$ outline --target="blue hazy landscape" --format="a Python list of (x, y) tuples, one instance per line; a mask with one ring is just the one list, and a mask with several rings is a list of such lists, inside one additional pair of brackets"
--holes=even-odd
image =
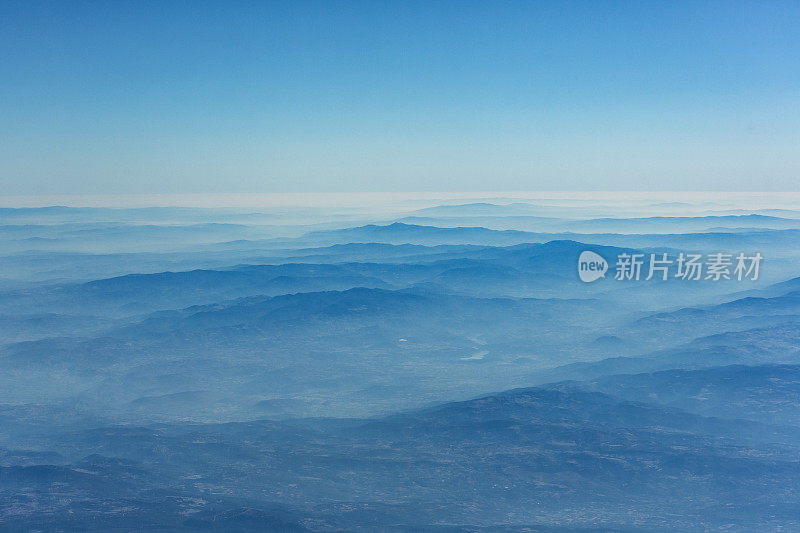
[(793, 0), (668, 1), (597, 0), (0, 0), (0, 532), (629, 533), (800, 533), (800, 2)]
[[(249, 531), (791, 531), (800, 526), (800, 197), (788, 195), (689, 195), (677, 202), (655, 197), (550, 194), (539, 198), (387, 199), (346, 208), (335, 205), (206, 208), (12, 207), (2, 209), (0, 320), (0, 527), (4, 531), (144, 530)], [(619, 254), (643, 254), (645, 273), (653, 255), (761, 253), (759, 279), (697, 279), (614, 279)], [(609, 261), (606, 276), (586, 284), (579, 277), (579, 255), (588, 249)]]

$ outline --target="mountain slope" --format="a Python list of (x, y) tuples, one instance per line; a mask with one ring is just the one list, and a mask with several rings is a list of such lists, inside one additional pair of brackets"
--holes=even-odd
[[(35, 510), (37, 519), (50, 526), (65, 523), (77, 526), (96, 520), (107, 521), (120, 506), (129, 509), (129, 517), (142, 517), (152, 505), (157, 512), (191, 516), (218, 508), (222, 502), (208, 500), (207, 487), (224, 494), (228, 507), (265, 509), (291, 506), (294, 517), (320, 531), (369, 529), (378, 524), (391, 524), (399, 530), (427, 531), (436, 526), (463, 524), (470, 532), (502, 523), (511, 528), (582, 526), (606, 530), (657, 531), (662, 528), (689, 532), (723, 528), (734, 522), (741, 531), (797, 527), (795, 511), (800, 503), (800, 466), (795, 448), (772, 446), (768, 425), (710, 419), (678, 411), (622, 401), (603, 394), (566, 388), (548, 389), (527, 388), (371, 420), (317, 420), (147, 427), (114, 427), (72, 432), (39, 441), (39, 446), (57, 445), (66, 456), (89, 457), (59, 466), (38, 467), (42, 474), (12, 466), (15, 486), (22, 480), (32, 494), (46, 494), (59, 479), (59, 498), (41, 498), (46, 507)], [(19, 504), (25, 496), (13, 492), (3, 494), (5, 504), (19, 509), (14, 518), (23, 524), (35, 517)], [(118, 480), (127, 492), (105, 492), (98, 476)], [(164, 504), (147, 497), (149, 485), (160, 481)], [(85, 508), (86, 498), (104, 502), (103, 508)]]

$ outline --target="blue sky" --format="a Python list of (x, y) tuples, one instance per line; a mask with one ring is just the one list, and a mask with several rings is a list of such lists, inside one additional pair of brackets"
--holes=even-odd
[(235, 2), (40, 2), (4, 0), (0, 12), (0, 194), (126, 193), (561, 190), (796, 190), (800, 173), (800, 4), (796, 2)]

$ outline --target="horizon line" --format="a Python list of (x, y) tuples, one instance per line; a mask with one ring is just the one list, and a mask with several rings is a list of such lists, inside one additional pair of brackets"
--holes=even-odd
[(368, 201), (370, 205), (383, 204), (449, 201), (465, 200), (510, 202), (517, 201), (620, 201), (650, 200), (666, 202), (695, 201), (702, 200), (720, 202), (757, 198), (770, 199), (769, 205), (774, 208), (776, 199), (780, 204), (800, 202), (800, 191), (728, 191), (700, 190), (651, 191), (607, 190), (530, 190), (526, 191), (480, 191), (338, 192), (202, 193), (181, 193), (41, 194), (0, 195), (0, 208), (36, 208), (51, 207), (90, 208), (186, 207), (205, 208), (290, 207), (365, 207), (363, 202)]

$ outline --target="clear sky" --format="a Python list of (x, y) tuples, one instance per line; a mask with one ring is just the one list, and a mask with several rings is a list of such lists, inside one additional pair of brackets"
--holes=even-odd
[(562, 2), (376, 1), (274, 2), (44, 2), (4, 0), (0, 3), (0, 194), (537, 190), (798, 190), (800, 186), (800, 2)]

